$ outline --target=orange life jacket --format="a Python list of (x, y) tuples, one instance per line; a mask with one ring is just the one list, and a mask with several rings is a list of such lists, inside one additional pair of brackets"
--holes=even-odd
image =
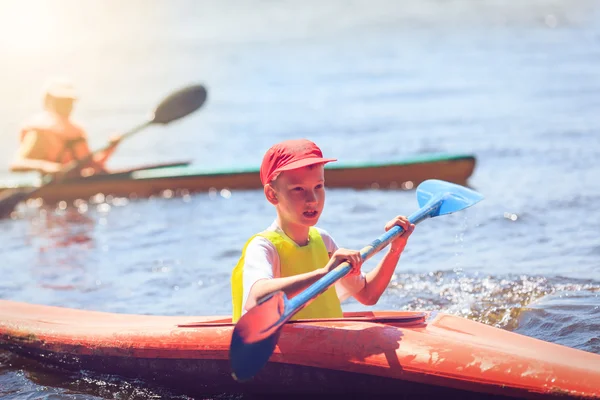
[(28, 131), (35, 131), (42, 136), (45, 144), (45, 155), (44, 160), (66, 164), (76, 159), (80, 160), (89, 154), (89, 149), (86, 142), (87, 137), (85, 131), (78, 125), (69, 120), (69, 119), (48, 111), (44, 111), (33, 118), (29, 123), (25, 124), (21, 131), (20, 140), (23, 141)]

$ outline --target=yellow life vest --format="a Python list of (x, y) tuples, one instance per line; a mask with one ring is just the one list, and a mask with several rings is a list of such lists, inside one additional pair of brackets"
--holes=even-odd
[[(245, 254), (247, 246), (254, 237), (259, 236), (263, 237), (270, 241), (276, 248), (280, 259), (281, 277), (292, 276), (313, 271), (326, 265), (329, 260), (329, 255), (321, 236), (316, 228), (312, 227), (309, 230), (309, 243), (305, 246), (299, 246), (286, 236), (274, 231), (266, 231), (253, 236), (246, 243), (242, 251), (242, 256), (233, 270), (231, 279), (233, 311), (232, 319), (234, 323), (242, 316), (243, 290), (243, 267), (245, 263)], [(341, 306), (334, 285), (333, 285), (296, 314), (292, 319), (339, 318), (343, 316)]]

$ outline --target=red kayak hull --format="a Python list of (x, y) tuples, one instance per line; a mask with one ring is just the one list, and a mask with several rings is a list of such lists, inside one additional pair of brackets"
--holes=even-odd
[(0, 300), (0, 347), (20, 354), (69, 367), (144, 379), (191, 393), (253, 392), (298, 393), (376, 393), (413, 395), (456, 395), (462, 398), (494, 398), (501, 397), (538, 398), (600, 398), (600, 355), (590, 353), (534, 339), (447, 314), (387, 312), (347, 313), (343, 319), (295, 322), (285, 326), (274, 353), (266, 367), (250, 382), (238, 383), (231, 379), (228, 354), (233, 325), (227, 317), (188, 317), (115, 314), (36, 305)]

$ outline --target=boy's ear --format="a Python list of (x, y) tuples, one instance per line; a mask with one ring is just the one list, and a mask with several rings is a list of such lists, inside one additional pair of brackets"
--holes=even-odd
[(278, 204), (277, 194), (275, 190), (271, 185), (272, 184), (266, 184), (264, 187), (264, 192), (267, 199), (271, 204), (276, 205)]

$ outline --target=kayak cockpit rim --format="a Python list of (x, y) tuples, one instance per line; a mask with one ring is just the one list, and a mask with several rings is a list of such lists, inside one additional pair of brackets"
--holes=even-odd
[[(374, 312), (346, 312), (342, 318), (305, 319), (291, 321), (287, 322), (292, 324), (303, 323), (317, 323), (321, 322), (325, 323), (336, 322), (363, 322), (383, 324), (402, 324), (409, 325), (424, 323), (428, 315), (426, 312)], [(208, 321), (194, 322), (182, 324), (177, 324), (177, 327), (182, 328), (208, 327), (231, 326), (235, 325), (229, 318), (223, 318)]]

